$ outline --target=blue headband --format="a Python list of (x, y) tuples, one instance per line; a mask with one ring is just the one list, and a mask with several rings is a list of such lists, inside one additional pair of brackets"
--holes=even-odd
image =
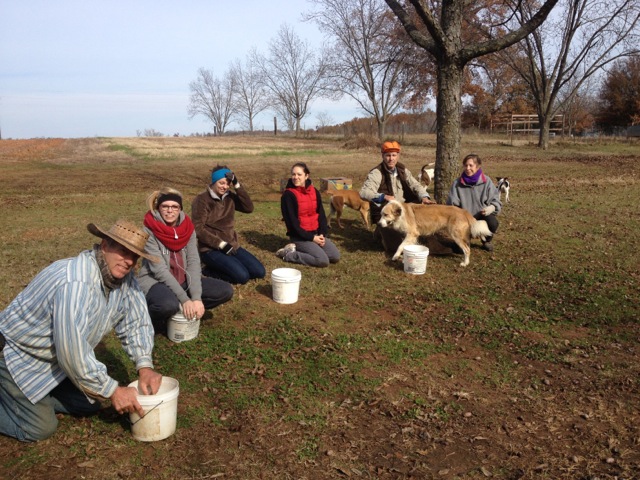
[(212, 183), (215, 183), (221, 179), (224, 178), (227, 173), (231, 173), (232, 172), (228, 169), (224, 168), (212, 172), (211, 177)]

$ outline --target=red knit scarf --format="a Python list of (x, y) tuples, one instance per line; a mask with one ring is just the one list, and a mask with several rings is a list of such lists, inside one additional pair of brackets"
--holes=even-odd
[(173, 227), (166, 225), (163, 221), (156, 219), (149, 210), (145, 215), (144, 220), (144, 225), (149, 228), (158, 240), (168, 249), (175, 252), (182, 250), (187, 244), (194, 231), (194, 226), (190, 218), (185, 214), (184, 220), (178, 225)]

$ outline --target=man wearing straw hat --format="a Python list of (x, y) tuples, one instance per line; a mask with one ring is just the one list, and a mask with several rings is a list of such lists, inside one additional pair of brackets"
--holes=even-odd
[(136, 366), (141, 391), (148, 395), (157, 393), (163, 376), (153, 370), (152, 353), (154, 333), (147, 309), (145, 298), (134, 277), (133, 270), (140, 256), (158, 261), (144, 252), (147, 234), (135, 225), (120, 219), (108, 231), (90, 223), (87, 230), (101, 239), (100, 243), (74, 257), (56, 261), (40, 272), (0, 315), (0, 433), (25, 441), (43, 440), (53, 435), (57, 427), (56, 413), (83, 415), (94, 413), (100, 408), (100, 400), (109, 399), (115, 410), (122, 414), (136, 411), (142, 417), (144, 412), (137, 399), (137, 389), (121, 386), (108, 375), (106, 366), (95, 357), (94, 349), (105, 335), (114, 328), (126, 352)]

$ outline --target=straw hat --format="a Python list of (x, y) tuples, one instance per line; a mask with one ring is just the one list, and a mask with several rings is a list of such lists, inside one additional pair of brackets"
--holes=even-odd
[(107, 231), (91, 223), (87, 225), (88, 231), (94, 235), (103, 239), (108, 237), (117, 242), (132, 252), (155, 263), (161, 261), (158, 257), (147, 254), (144, 250), (149, 234), (145, 232), (132, 223), (126, 220), (119, 220)]

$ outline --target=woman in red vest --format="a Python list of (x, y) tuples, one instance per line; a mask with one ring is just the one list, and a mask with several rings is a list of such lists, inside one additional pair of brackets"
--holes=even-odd
[(281, 199), (281, 210), (291, 242), (276, 252), (277, 256), (288, 262), (318, 267), (326, 267), (331, 263), (337, 263), (340, 258), (340, 254), (334, 243), (327, 236), (328, 227), (325, 213), (319, 191), (313, 186), (309, 177), (310, 171), (305, 163), (300, 162), (293, 165), (291, 172), (291, 177)]

